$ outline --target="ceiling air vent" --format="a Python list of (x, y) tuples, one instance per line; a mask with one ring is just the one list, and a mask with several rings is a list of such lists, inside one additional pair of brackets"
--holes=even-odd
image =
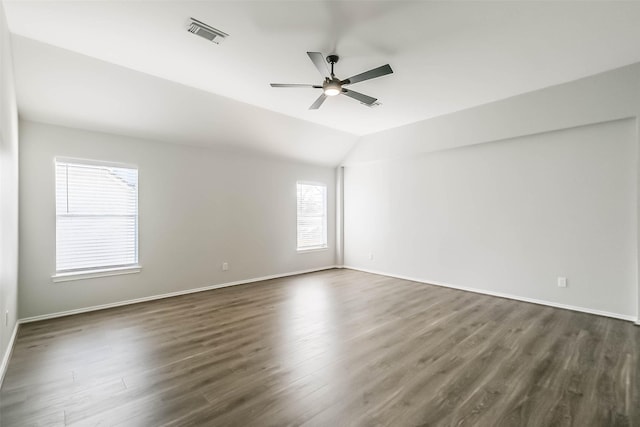
[(189, 26), (188, 31), (199, 36), (204, 38), (214, 43), (219, 44), (229, 35), (204, 23), (193, 18), (190, 18)]

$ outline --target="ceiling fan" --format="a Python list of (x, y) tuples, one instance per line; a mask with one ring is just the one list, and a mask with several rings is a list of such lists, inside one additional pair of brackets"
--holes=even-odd
[[(334, 66), (339, 60), (338, 55), (330, 55), (326, 57), (326, 62), (321, 52), (307, 52), (309, 57), (324, 79), (323, 85), (301, 84), (289, 84), (271, 83), (271, 87), (302, 88), (310, 88), (321, 89), (324, 91), (308, 109), (313, 110), (318, 109), (323, 103), (327, 97), (334, 96), (342, 94), (357, 100), (366, 105), (373, 105), (377, 99), (343, 87), (345, 86), (393, 73), (391, 67), (387, 64), (353, 76), (343, 80), (336, 78), (334, 72)], [(328, 71), (326, 64), (331, 64), (330, 77), (325, 76)]]

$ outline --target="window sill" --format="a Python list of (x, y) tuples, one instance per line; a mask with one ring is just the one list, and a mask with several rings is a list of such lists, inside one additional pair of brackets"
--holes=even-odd
[(318, 252), (323, 251), (327, 251), (329, 248), (326, 246), (322, 247), (316, 247), (301, 249), (297, 249), (298, 254), (299, 253)]
[(138, 265), (124, 267), (103, 269), (101, 269), (64, 273), (59, 273), (52, 276), (53, 283), (86, 279), (119, 275), (140, 273), (142, 267)]

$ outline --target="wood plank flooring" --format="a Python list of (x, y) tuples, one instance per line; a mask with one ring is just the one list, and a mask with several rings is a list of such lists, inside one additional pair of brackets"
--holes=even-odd
[(326, 271), (205, 292), (23, 325), (0, 394), (0, 426), (13, 426), (299, 426), (640, 426), (640, 328), (628, 322), (347, 270)]

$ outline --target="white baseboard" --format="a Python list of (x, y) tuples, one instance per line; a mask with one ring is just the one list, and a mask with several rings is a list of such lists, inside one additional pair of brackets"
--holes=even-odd
[(509, 299), (564, 309), (592, 314), (635, 322), (638, 325), (640, 325), (640, 320), (635, 316), (618, 314), (604, 311), (581, 307), (547, 301), (498, 292), (495, 292), (481, 289), (454, 285), (446, 283), (415, 278), (356, 267), (344, 265), (344, 268), (405, 280), (460, 290)]
[(36, 316), (20, 319), (19, 323), (26, 323), (72, 315), (138, 303), (167, 298), (194, 293), (227, 287), (286, 277), (336, 268), (334, 265), (324, 267), (260, 277), (219, 284), (196, 288), (151, 296), (128, 300), (76, 309)]
[(0, 366), (0, 387), (1, 387), (4, 379), (13, 350), (18, 331), (21, 322), (19, 320), (15, 323), (13, 331), (4, 355), (3, 356)]

